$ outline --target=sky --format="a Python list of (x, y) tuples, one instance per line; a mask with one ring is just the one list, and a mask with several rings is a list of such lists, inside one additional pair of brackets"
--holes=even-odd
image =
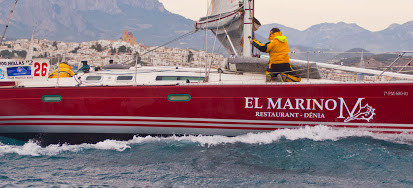
[[(379, 31), (385, 29), (393, 23), (402, 24), (413, 20), (413, 0), (255, 0), (255, 16), (263, 25), (267, 24), (276, 23), (297, 29), (304, 30), (315, 24), (324, 23), (335, 23), (339, 22), (354, 23), (362, 27), (371, 31)], [(158, 0), (162, 2), (167, 10), (193, 20), (197, 20), (206, 15), (208, 5), (210, 0)]]

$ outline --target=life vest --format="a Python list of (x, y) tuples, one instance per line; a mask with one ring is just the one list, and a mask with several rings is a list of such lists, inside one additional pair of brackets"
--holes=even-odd
[(60, 77), (58, 78), (72, 77), (76, 74), (72, 71), (70, 66), (64, 63), (61, 63), (59, 66), (59, 68), (55, 70), (50, 74), (49, 74), (48, 78), (55, 78)]
[(254, 40), (253, 45), (259, 49), (260, 51), (268, 53), (270, 58), (268, 63), (269, 65), (274, 64), (290, 63), (289, 54), (289, 49), (288, 40), (286, 36), (283, 36), (281, 32), (277, 32), (272, 34), (268, 37), (269, 42), (265, 44), (263, 44), (256, 40)]

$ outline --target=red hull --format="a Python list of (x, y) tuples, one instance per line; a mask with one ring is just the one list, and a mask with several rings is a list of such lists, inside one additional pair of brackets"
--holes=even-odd
[[(282, 128), (298, 128), (304, 126), (312, 126), (323, 125), (340, 128), (358, 129), (388, 133), (413, 133), (413, 117), (410, 110), (413, 105), (413, 84), (409, 83), (391, 84), (328, 84), (306, 85), (249, 85), (211, 86), (207, 85), (189, 86), (83, 87), (55, 88), (23, 88), (1, 89), (0, 96), (0, 134), (33, 133), (94, 133), (139, 134), (216, 134), (233, 136), (250, 132), (270, 131)], [(167, 98), (172, 94), (187, 94), (192, 98), (188, 101), (171, 101)], [(43, 96), (61, 96), (61, 102), (43, 102)]]
[(4, 87), (7, 86), (5, 87), (10, 86), (15, 86), (16, 85), (15, 82), (0, 82), (0, 87)]

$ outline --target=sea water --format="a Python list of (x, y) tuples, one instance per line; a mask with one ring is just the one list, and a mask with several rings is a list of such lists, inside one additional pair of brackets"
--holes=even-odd
[(7, 187), (25, 186), (46, 187), (86, 187), (90, 186), (105, 187), (257, 187), (413, 187), (413, 135), (389, 135), (347, 130), (336, 130), (322, 126), (317, 127), (308, 127), (296, 130), (280, 130), (268, 133), (250, 134), (235, 137), (213, 136), (155, 137), (137, 137), (128, 141), (120, 141), (108, 140), (95, 144), (67, 145), (53, 145), (42, 147), (33, 142), (23, 142), (5, 138), (0, 138), (0, 186)]

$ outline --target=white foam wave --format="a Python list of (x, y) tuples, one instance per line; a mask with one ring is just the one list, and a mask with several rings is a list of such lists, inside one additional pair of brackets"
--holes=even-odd
[(36, 143), (32, 141), (30, 141), (22, 146), (10, 145), (5, 145), (0, 142), (0, 156), (6, 154), (14, 153), (19, 155), (36, 156), (54, 156), (64, 152), (77, 152), (89, 149), (110, 150), (123, 151), (131, 147), (126, 142), (110, 140), (105, 140), (107, 141), (100, 142), (96, 144), (92, 144), (70, 145), (65, 144), (63, 145), (50, 145), (46, 147), (42, 147)]
[[(348, 129), (335, 129), (330, 127), (322, 126), (317, 126), (315, 127), (306, 127), (298, 129), (286, 129), (263, 133), (252, 133), (235, 137), (215, 136), (192, 136), (176, 137), (164, 138), (166, 139), (178, 141), (186, 141), (199, 143), (202, 146), (211, 146), (223, 144), (245, 143), (248, 144), (270, 144), (278, 141), (283, 138), (290, 140), (308, 139), (316, 141), (323, 141), (330, 140), (335, 141), (346, 138), (351, 137), (371, 137), (375, 139), (384, 140), (404, 144), (413, 144), (413, 135), (403, 134), (381, 134), (364, 131)], [(134, 142), (136, 138), (133, 140)]]
[(78, 152), (89, 149), (106, 150), (112, 150), (122, 152), (131, 147), (131, 145), (137, 144), (157, 142), (188, 142), (197, 143), (204, 147), (208, 147), (225, 144), (243, 143), (250, 144), (270, 144), (278, 141), (284, 138), (288, 140), (308, 139), (316, 141), (324, 141), (329, 140), (336, 141), (344, 138), (353, 137), (370, 137), (377, 139), (389, 141), (404, 144), (408, 144), (412, 145), (413, 141), (413, 135), (403, 135), (377, 134), (365, 131), (361, 131), (345, 129), (335, 129), (323, 126), (318, 126), (316, 127), (307, 127), (299, 129), (287, 129), (264, 133), (252, 134), (252, 133), (235, 137), (217, 136), (185, 136), (179, 137), (175, 136), (163, 138), (164, 137), (153, 137), (149, 136), (145, 137), (135, 137), (131, 140), (127, 141), (122, 141), (108, 140), (94, 144), (68, 145), (52, 145), (45, 147), (40, 146), (34, 142), (29, 142), (21, 146), (0, 144), (0, 156), (13, 153), (20, 155), (31, 156), (55, 156), (65, 152)]

